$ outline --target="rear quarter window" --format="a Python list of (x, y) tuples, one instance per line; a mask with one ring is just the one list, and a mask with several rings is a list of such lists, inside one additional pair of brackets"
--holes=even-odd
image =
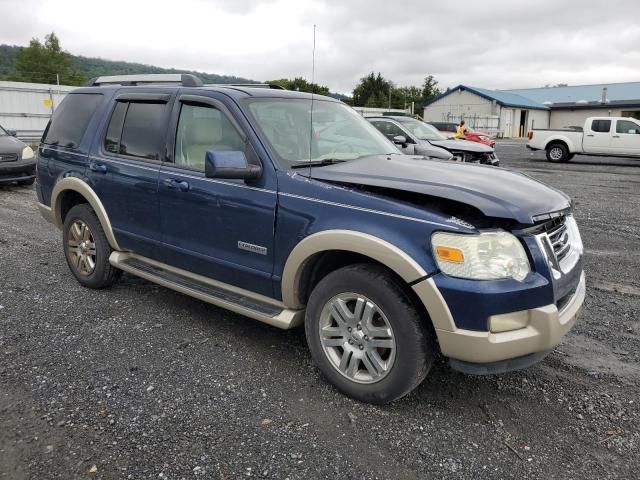
[(94, 114), (102, 98), (102, 94), (69, 93), (55, 112), (43, 136), (43, 143), (51, 145), (57, 145), (70, 148), (77, 148), (80, 144), (85, 133), (89, 122)]

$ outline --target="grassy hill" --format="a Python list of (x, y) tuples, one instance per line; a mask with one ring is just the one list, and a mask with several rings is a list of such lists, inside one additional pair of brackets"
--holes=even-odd
[[(235, 76), (222, 75), (186, 70), (163, 68), (145, 64), (101, 59), (81, 56), (71, 55), (76, 71), (87, 79), (98, 76), (107, 75), (140, 74), (163, 73), (188, 73), (197, 75), (205, 83), (259, 83), (257, 81)], [(15, 64), (17, 55), (23, 47), (6, 45), (0, 45), (0, 80), (9, 80), (16, 75)], [(55, 83), (55, 79), (47, 79), (44, 83)]]

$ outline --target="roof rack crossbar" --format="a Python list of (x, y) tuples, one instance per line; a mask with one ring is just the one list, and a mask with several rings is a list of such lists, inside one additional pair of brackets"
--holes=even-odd
[(134, 75), (121, 75), (94, 77), (87, 82), (85, 86), (118, 85), (129, 85), (134, 86), (138, 85), (161, 84), (179, 84), (188, 87), (196, 87), (203, 86), (201, 79), (192, 74), (138, 74)]

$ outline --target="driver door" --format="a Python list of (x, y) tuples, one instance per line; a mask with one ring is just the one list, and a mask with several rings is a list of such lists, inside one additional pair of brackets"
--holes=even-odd
[(611, 147), (612, 152), (621, 155), (629, 155), (640, 156), (640, 124), (634, 122), (630, 120), (617, 119), (616, 122), (615, 132), (612, 136)]
[(221, 100), (184, 94), (175, 101), (172, 124), (175, 134), (173, 162), (162, 164), (159, 175), (159, 205), (162, 237), (165, 253), (164, 261), (170, 265), (226, 283), (269, 296), (273, 294), (272, 282), (274, 230), (277, 195), (273, 186), (269, 187), (263, 171), (263, 177), (250, 183), (243, 180), (206, 178), (204, 172), (206, 151), (244, 151), (249, 163), (261, 163), (245, 133)]
[(391, 142), (395, 143), (393, 139), (398, 136), (402, 136), (407, 139), (407, 143), (403, 145), (396, 145), (404, 153), (410, 155), (415, 154), (415, 144), (412, 139), (410, 134), (399, 126), (390, 121), (382, 120), (372, 120), (371, 124), (390, 140)]

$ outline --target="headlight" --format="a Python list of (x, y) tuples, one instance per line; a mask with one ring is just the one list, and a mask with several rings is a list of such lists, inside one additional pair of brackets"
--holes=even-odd
[(23, 160), (28, 160), (34, 158), (34, 152), (32, 148), (28, 146), (25, 146), (22, 151), (22, 155), (21, 156)]
[(440, 232), (434, 233), (431, 240), (435, 258), (440, 269), (448, 275), (455, 277), (478, 280), (489, 280), (511, 278), (522, 282), (530, 271), (529, 261), (521, 243), (514, 235), (503, 231), (495, 231), (474, 235), (456, 234)]
[(482, 135), (481, 136), (480, 134), (479, 139), (484, 141), (489, 140), (490, 140), (490, 137)]

